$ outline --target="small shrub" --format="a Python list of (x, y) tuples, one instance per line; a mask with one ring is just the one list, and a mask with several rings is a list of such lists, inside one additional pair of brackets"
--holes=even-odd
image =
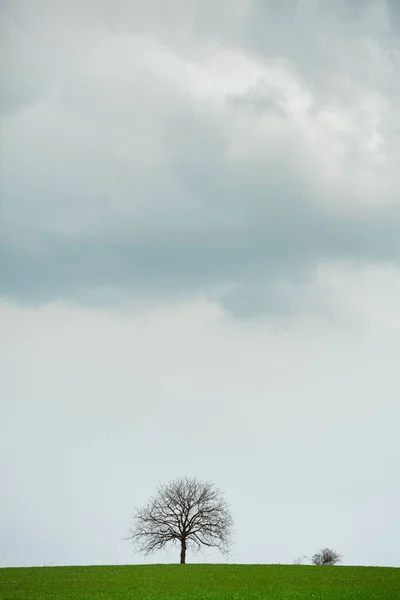
[(327, 565), (334, 565), (341, 562), (341, 555), (336, 552), (335, 550), (327, 548), (323, 548), (312, 556), (311, 560), (313, 564), (318, 566)]

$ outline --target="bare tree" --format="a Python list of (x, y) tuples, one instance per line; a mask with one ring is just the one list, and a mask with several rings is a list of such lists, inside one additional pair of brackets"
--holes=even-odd
[(136, 509), (133, 518), (133, 523), (124, 539), (130, 540), (138, 551), (148, 554), (158, 551), (170, 544), (180, 546), (180, 563), (185, 564), (187, 548), (197, 553), (202, 547), (216, 547), (224, 554), (228, 553), (231, 542), (233, 527), (233, 521), (228, 505), (219, 491), (213, 484), (185, 477), (159, 486), (156, 496), (151, 498), (144, 507)]
[(327, 548), (323, 548), (318, 552), (311, 557), (312, 563), (317, 566), (328, 565), (334, 565), (341, 562), (341, 555), (334, 550)]
[(293, 564), (296, 565), (302, 565), (307, 558), (308, 557), (304, 555), (293, 559)]

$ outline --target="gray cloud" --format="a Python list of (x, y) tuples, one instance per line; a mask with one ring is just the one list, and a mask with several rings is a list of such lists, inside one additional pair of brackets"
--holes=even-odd
[[(311, 279), (319, 265), (340, 260), (397, 263), (400, 257), (400, 215), (397, 197), (399, 148), (396, 130), (398, 85), (392, 74), (400, 43), (384, 2), (356, 6), (341, 2), (333, 9), (307, 8), (307, 3), (269, 5), (238, 0), (227, 21), (224, 3), (215, 14), (208, 3), (175, 3), (166, 20), (153, 18), (160, 5), (151, 2), (147, 8), (135, 3), (102, 3), (99, 13), (89, 1), (58, 15), (45, 2), (37, 3), (38, 13), (29, 13), (21, 2), (7, 18), (9, 68), (4, 76), (6, 111), (1, 118), (2, 161), (1, 292), (4, 297), (37, 303), (61, 298), (101, 303), (127, 296), (182, 295), (205, 292), (239, 313), (274, 311), (285, 305), (281, 290)], [(35, 45), (46, 30), (44, 42)]]

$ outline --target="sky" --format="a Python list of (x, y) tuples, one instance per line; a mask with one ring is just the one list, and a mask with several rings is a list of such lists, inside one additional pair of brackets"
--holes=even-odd
[[(134, 507), (143, 505), (161, 483), (186, 475), (213, 482), (229, 501), (235, 522), (235, 539), (229, 563), (288, 563), (328, 545), (343, 555), (343, 564), (399, 566), (400, 542), (399, 502), (400, 338), (400, 11), (398, 0), (218, 0), (0, 0), (0, 329), (0, 566), (122, 564), (179, 561), (176, 548), (147, 557), (135, 554), (125, 537)], [(225, 562), (216, 551), (188, 557), (188, 562)]]

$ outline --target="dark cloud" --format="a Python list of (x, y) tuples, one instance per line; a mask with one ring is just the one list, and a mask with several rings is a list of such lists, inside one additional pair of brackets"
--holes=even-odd
[[(398, 142), (391, 128), (396, 116), (397, 85), (390, 81), (387, 52), (374, 55), (372, 74), (367, 77), (362, 62), (356, 72), (356, 58), (366, 39), (379, 46), (386, 16), (380, 3), (381, 21), (374, 21), (372, 6), (357, 9), (341, 2), (334, 9), (308, 9), (299, 2), (292, 14), (288, 6), (238, 2), (229, 22), (219, 31), (219, 48), (233, 46), (261, 74), (235, 92), (237, 77), (249, 78), (245, 66), (233, 66), (233, 74), (223, 85), (224, 68), (215, 74), (198, 58), (206, 55), (217, 33), (207, 15), (207, 2), (184, 14), (193, 31), (184, 44), (198, 48), (189, 61), (182, 56), (182, 38), (175, 48), (171, 36), (166, 47), (158, 19), (156, 30), (162, 43), (132, 34), (121, 38), (124, 20), (114, 14), (113, 26), (86, 43), (78, 36), (82, 53), (72, 47), (80, 11), (67, 20), (67, 31), (51, 57), (51, 47), (44, 44), (23, 68), (14, 43), (9, 43), (9, 68), (2, 80), (8, 91), (4, 96), (8, 112), (2, 118), (2, 175), (3, 218), (1, 244), (1, 292), (4, 297), (38, 303), (60, 298), (105, 302), (119, 297), (204, 292), (217, 297), (234, 311), (251, 313), (285, 306), (281, 290), (312, 276), (319, 264), (340, 260), (395, 262), (399, 260), (399, 210), (396, 202)], [(41, 31), (36, 19), (30, 31), (28, 18), (18, 35), (29, 55)], [(85, 3), (81, 13), (90, 39), (90, 3)], [(382, 146), (381, 159), (366, 148), (369, 140)], [(151, 19), (141, 12), (143, 34), (151, 27)], [(54, 16), (53, 44), (61, 24)], [(24, 106), (36, 101), (35, 108), (23, 110)], [(120, 4), (122, 17), (128, 5)], [(12, 106), (21, 112), (10, 116)]]

